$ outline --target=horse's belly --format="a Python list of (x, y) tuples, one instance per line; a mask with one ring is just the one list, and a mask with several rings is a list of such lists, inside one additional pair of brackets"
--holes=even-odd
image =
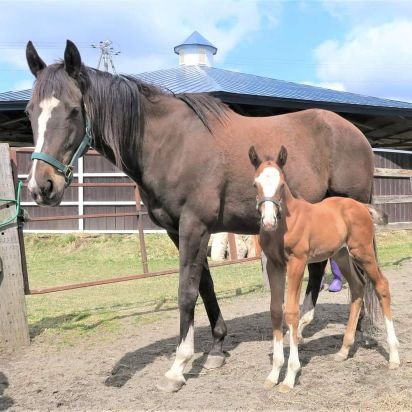
[(334, 256), (338, 251), (346, 246), (345, 244), (334, 247), (330, 247), (326, 249), (318, 250), (312, 250), (310, 254), (308, 259), (308, 263), (315, 263), (324, 261)]

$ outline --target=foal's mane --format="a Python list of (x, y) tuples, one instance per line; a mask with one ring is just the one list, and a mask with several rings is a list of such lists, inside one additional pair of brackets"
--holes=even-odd
[(53, 95), (57, 98), (63, 95), (74, 99), (78, 94), (78, 87), (80, 87), (87, 113), (91, 122), (94, 135), (100, 135), (107, 146), (112, 150), (118, 168), (125, 164), (125, 155), (138, 153), (138, 147), (143, 138), (147, 116), (154, 113), (154, 104), (163, 96), (167, 96), (181, 100), (193, 111), (193, 115), (198, 117), (206, 129), (213, 135), (212, 122), (213, 117), (223, 124), (229, 109), (224, 103), (211, 95), (200, 93), (189, 93), (175, 94), (170, 91), (148, 83), (129, 75), (115, 75), (82, 65), (77, 83), (70, 77), (64, 69), (64, 63), (60, 60), (58, 63), (48, 66), (37, 79), (33, 92), (31, 103), (38, 102)]

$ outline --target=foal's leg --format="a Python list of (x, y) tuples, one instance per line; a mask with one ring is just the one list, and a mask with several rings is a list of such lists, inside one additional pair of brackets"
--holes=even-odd
[(373, 283), (385, 318), (385, 325), (387, 333), (387, 340), (389, 348), (389, 368), (392, 369), (398, 368), (400, 364), (400, 360), (398, 350), (399, 343), (395, 333), (392, 316), (391, 303), (391, 298), (388, 280), (382, 273), (377, 263), (373, 245), (371, 244), (367, 246), (359, 246), (356, 248), (351, 248), (350, 251), (356, 261), (366, 273)]
[(302, 316), (299, 323), (298, 334), (299, 341), (302, 339), (302, 333), (305, 327), (313, 321), (315, 308), (320, 290), (322, 280), (327, 262), (327, 260), (316, 263), (312, 263), (308, 265), (309, 277), (308, 283), (303, 304), (302, 305)]
[[(227, 334), (227, 328), (221, 313), (215, 293), (213, 281), (210, 272), (207, 260), (206, 258), (203, 265), (199, 289), (209, 320), (211, 326), (213, 339), (213, 345), (210, 351), (206, 362), (204, 365), (205, 368), (210, 369), (216, 368), (222, 366), (225, 360), (225, 357), (223, 351), (223, 343), (224, 339)], [(172, 233), (167, 233), (177, 248), (179, 249), (179, 236)]]
[(348, 283), (351, 294), (351, 298), (350, 313), (341, 349), (335, 356), (335, 361), (343, 361), (347, 359), (350, 349), (355, 341), (356, 329), (363, 301), (364, 291), (364, 285), (357, 273), (349, 256), (347, 249), (343, 247), (333, 258), (337, 263)]
[(299, 302), (301, 286), (306, 262), (306, 260), (293, 257), (289, 259), (287, 267), (288, 284), (287, 299), (285, 310), (285, 321), (289, 328), (290, 350), (287, 373), (285, 379), (279, 387), (279, 392), (287, 392), (294, 387), (296, 375), (300, 369), (300, 364), (298, 352), (298, 334), (297, 336), (299, 320)]
[(180, 340), (176, 352), (176, 356), (173, 365), (167, 372), (157, 387), (168, 392), (174, 392), (179, 390), (185, 383), (185, 379), (183, 373), (185, 367), (192, 357), (194, 353), (194, 313), (196, 301), (198, 297), (200, 281), (204, 264), (207, 254), (207, 246), (210, 235), (207, 230), (206, 226), (191, 214), (185, 214), (180, 217), (179, 232), (179, 250), (180, 264), (179, 287), (180, 333)]
[(271, 294), (271, 301), (270, 308), (273, 333), (273, 359), (272, 370), (266, 379), (264, 384), (265, 388), (270, 389), (278, 383), (279, 373), (284, 363), (283, 340), (283, 333), (282, 329), (283, 313), (282, 308), (284, 297), (286, 271), (285, 267), (274, 262), (268, 257), (267, 262), (267, 270)]

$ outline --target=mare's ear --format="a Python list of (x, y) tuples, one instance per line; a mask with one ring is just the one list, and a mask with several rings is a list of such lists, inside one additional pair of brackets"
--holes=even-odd
[(287, 159), (287, 149), (282, 145), (279, 152), (278, 157), (276, 162), (280, 168), (283, 168), (286, 163)]
[(37, 78), (38, 73), (42, 70), (47, 66), (38, 54), (32, 42), (30, 40), (27, 44), (26, 49), (26, 57), (31, 73)]
[(249, 158), (251, 163), (255, 168), (256, 169), (259, 167), (262, 162), (257, 153), (254, 146), (252, 145), (249, 150)]
[(66, 48), (64, 54), (64, 66), (66, 71), (71, 78), (77, 79), (80, 73), (81, 65), (81, 57), (78, 49), (75, 44), (71, 41), (67, 39)]

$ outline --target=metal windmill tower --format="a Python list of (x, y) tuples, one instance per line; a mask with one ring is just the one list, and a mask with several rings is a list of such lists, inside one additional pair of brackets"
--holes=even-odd
[(112, 56), (120, 55), (120, 51), (115, 51), (113, 47), (112, 46), (112, 41), (108, 40), (104, 41), (101, 41), (97, 44), (92, 44), (92, 48), (100, 49), (101, 54), (100, 55), (97, 67), (97, 69), (100, 69), (100, 66), (103, 61), (103, 66), (105, 71), (109, 71), (109, 63), (111, 67), (114, 74), (117, 74), (114, 64)]

